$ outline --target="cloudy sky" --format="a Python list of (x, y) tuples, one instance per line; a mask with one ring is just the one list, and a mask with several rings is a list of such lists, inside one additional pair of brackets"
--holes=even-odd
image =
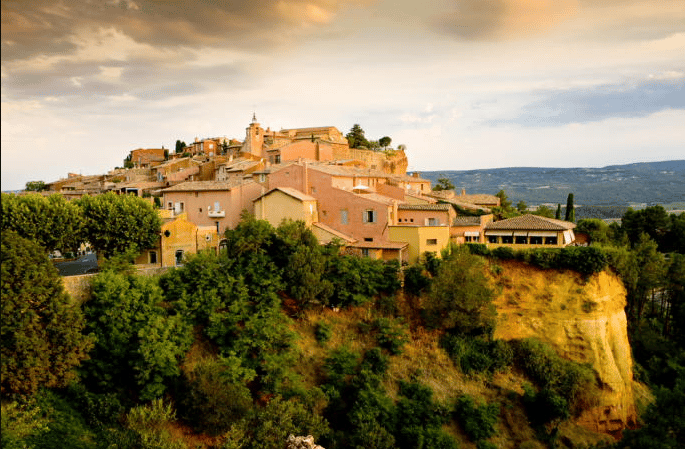
[(584, 167), (685, 158), (685, 0), (61, 0), (2, 0), (2, 189), (20, 189), (30, 180), (53, 181), (69, 173), (98, 174), (120, 165), (130, 150), (141, 147), (173, 147), (176, 139), (191, 141), (196, 137), (228, 136), (242, 139), (254, 111), (262, 125), (273, 129), (333, 125), (345, 133), (358, 122), (371, 140), (390, 135), (394, 145), (406, 144), (411, 170), (458, 170), (515, 166)]

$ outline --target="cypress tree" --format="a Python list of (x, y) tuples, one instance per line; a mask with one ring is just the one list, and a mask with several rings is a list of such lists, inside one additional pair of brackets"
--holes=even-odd
[(569, 193), (567, 200), (565, 219), (565, 221), (575, 222), (575, 219), (574, 201), (574, 197), (573, 193)]
[(558, 202), (558, 206), (555, 215), (555, 219), (561, 220), (561, 206)]

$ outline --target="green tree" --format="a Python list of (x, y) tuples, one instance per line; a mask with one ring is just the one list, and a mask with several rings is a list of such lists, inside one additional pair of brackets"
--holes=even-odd
[(33, 395), (39, 387), (63, 387), (76, 377), (74, 369), (85, 359), (92, 344), (91, 339), (83, 334), (84, 324), (83, 314), (78, 306), (73, 305), (63, 288), (61, 280), (43, 248), (11, 231), (4, 231), (2, 238), (2, 315), (1, 342), (2, 346), (1, 369), (1, 388), (2, 396), (13, 394)]
[(518, 215), (518, 213), (515, 208), (512, 207), (512, 203), (509, 199), (504, 190), (500, 190), (496, 195), (500, 200), (500, 205), (492, 208), (492, 213), (496, 216), (498, 220), (509, 218)]
[(186, 143), (180, 140), (177, 140), (175, 144), (175, 153), (177, 154), (181, 154), (183, 153), (186, 146), (187, 146)]
[(522, 214), (526, 212), (528, 208), (527, 204), (522, 200), (518, 202), (516, 206), (517, 211)]
[(350, 131), (345, 137), (347, 138), (350, 148), (359, 148), (364, 147), (368, 148), (369, 144), (368, 140), (365, 137), (365, 133), (359, 124), (354, 124)]
[(45, 197), (39, 194), (17, 195), (2, 193), (2, 231), (15, 231), (21, 236), (37, 243), (48, 251), (75, 252), (83, 241), (82, 229), (83, 225), (82, 212), (75, 202), (67, 201), (61, 194), (55, 194)]
[(562, 211), (561, 206), (562, 205), (558, 204), (555, 214), (555, 217), (553, 218), (560, 220), (561, 218), (561, 213)]
[(392, 140), (390, 137), (386, 136), (379, 138), (379, 141), (378, 141), (381, 147), (386, 148), (391, 144)]
[(579, 220), (575, 229), (575, 232), (582, 232), (588, 234), (591, 242), (604, 245), (610, 245), (613, 241), (613, 232), (607, 223), (600, 219), (595, 219), (591, 218), (589, 219), (583, 219)]
[(547, 206), (545, 205), (541, 205), (537, 207), (537, 209), (532, 213), (535, 215), (541, 216), (549, 218), (554, 218), (555, 214), (553, 210)]
[(455, 187), (449, 178), (444, 175), (443, 176), (437, 179), (437, 183), (433, 188), (432, 190), (437, 191), (449, 190), (453, 190), (456, 188)]
[(48, 189), (48, 186), (44, 183), (45, 182), (41, 180), (39, 181), (31, 181), (26, 183), (25, 188), (26, 191), (31, 191), (40, 192)]
[(118, 253), (123, 253), (134, 246), (139, 251), (155, 247), (160, 235), (161, 219), (151, 204), (143, 199), (133, 195), (117, 195), (110, 192), (105, 194), (94, 196), (85, 196), (78, 200), (78, 204), (82, 209), (85, 218), (84, 231), (85, 237), (97, 251), (102, 251), (104, 256), (108, 258)]
[(567, 202), (565, 216), (565, 221), (575, 222), (574, 196), (573, 193), (569, 193), (568, 197), (567, 198)]
[(425, 308), (425, 315), (427, 323), (432, 326), (449, 330), (461, 334), (476, 334), (489, 332), (494, 324), (495, 311), (492, 303), (494, 292), (485, 273), (485, 265), (482, 258), (471, 254), (466, 250), (455, 251), (446, 261), (440, 265), (437, 275), (432, 281)]
[[(656, 289), (662, 286), (666, 273), (667, 267), (663, 254), (659, 253), (657, 243), (646, 234), (642, 234), (637, 244), (634, 249), (634, 253), (639, 271), (636, 289), (636, 303), (635, 316), (638, 322), (642, 319), (645, 305), (653, 298)], [(651, 301), (652, 305), (655, 306), (655, 301)]]
[(192, 329), (180, 314), (170, 315), (162, 305), (164, 299), (155, 279), (139, 276), (122, 274), (107, 270), (97, 275), (92, 282), (92, 297), (84, 306), (89, 331), (97, 338), (91, 360), (84, 366), (89, 381), (95, 386), (105, 390), (118, 389), (132, 389), (138, 392), (141, 399), (146, 400), (160, 397), (166, 388), (166, 382), (180, 375), (179, 363), (192, 342)]

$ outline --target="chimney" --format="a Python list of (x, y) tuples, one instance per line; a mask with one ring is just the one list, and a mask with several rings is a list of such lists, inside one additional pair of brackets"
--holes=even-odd
[(414, 178), (418, 178), (420, 177), (420, 173), (418, 172), (413, 172), (412, 175)]

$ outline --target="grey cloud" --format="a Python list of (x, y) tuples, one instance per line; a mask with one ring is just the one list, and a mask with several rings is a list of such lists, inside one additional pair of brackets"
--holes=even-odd
[(557, 126), (572, 123), (583, 123), (599, 121), (611, 118), (628, 118), (643, 117), (667, 109), (685, 109), (685, 94), (683, 78), (662, 80), (654, 79), (632, 85), (605, 85), (590, 89), (579, 89), (551, 92), (539, 92), (540, 100), (526, 105), (519, 116), (513, 118), (491, 121), (489, 125), (496, 125), (512, 123), (531, 127)]
[(586, 20), (594, 18), (592, 28), (583, 28), (583, 33), (608, 36), (614, 35), (621, 38), (654, 38), (666, 36), (675, 32), (682, 31), (685, 7), (685, 0), (661, 0), (658, 10), (642, 0), (604, 0), (600, 2), (593, 0), (556, 0), (542, 3), (538, 0), (453, 0), (454, 10), (433, 19), (431, 24), (439, 31), (463, 40), (504, 40), (542, 33), (578, 16)]
[(96, 29), (100, 27), (114, 27), (140, 42), (166, 46), (180, 46), (229, 45), (233, 47), (256, 49), (269, 48), (284, 42), (290, 33), (295, 33), (308, 25), (326, 22), (327, 18), (350, 3), (363, 3), (368, 0), (173, 0), (163, 1), (147, 0), (98, 2), (85, 2), (81, 0), (63, 0), (57, 3), (47, 0), (2, 0), (2, 22), (3, 61), (22, 59), (37, 54), (48, 54), (69, 49), (70, 45), (64, 41), (77, 28)]

